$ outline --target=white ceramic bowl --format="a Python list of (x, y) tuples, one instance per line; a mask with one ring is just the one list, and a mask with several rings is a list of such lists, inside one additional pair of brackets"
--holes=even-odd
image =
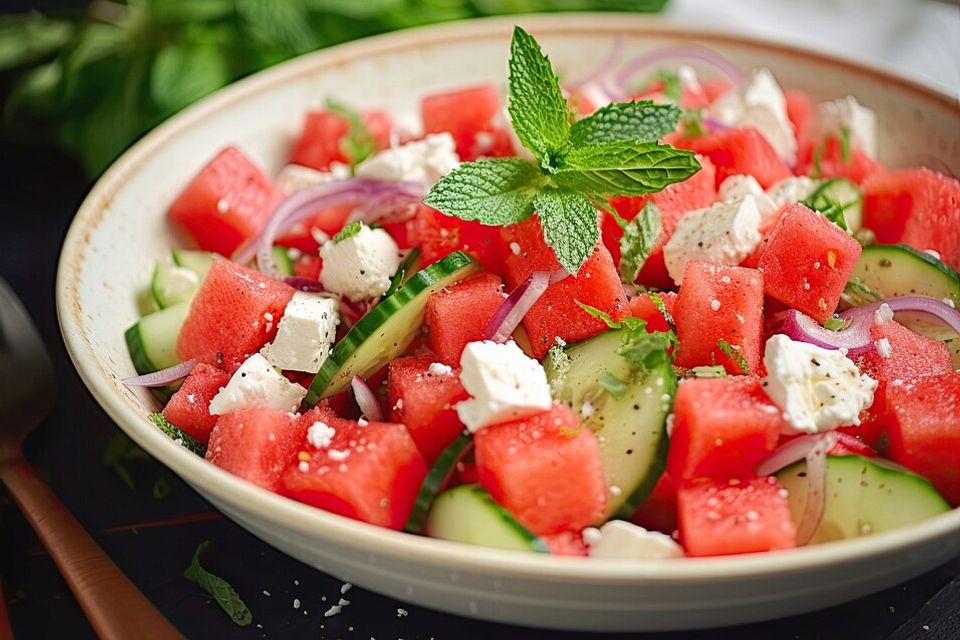
[[(157, 406), (147, 393), (128, 390), (119, 379), (134, 374), (122, 333), (137, 317), (134, 292), (146, 284), (153, 261), (167, 254), (173, 239), (163, 214), (187, 181), (221, 145), (237, 143), (270, 171), (279, 169), (301, 124), (302, 113), (330, 93), (352, 104), (414, 111), (422, 94), (485, 80), (504, 85), (512, 20), (496, 19), (422, 29), (373, 38), (308, 55), (235, 84), (163, 124), (123, 155), (93, 188), (76, 216), (63, 247), (57, 285), (59, 318), (67, 348), (85, 383), (109, 415), (144, 449), (164, 463), (228, 516), (275, 547), (330, 574), (402, 600), (466, 616), (535, 626), (591, 630), (658, 630), (726, 625), (779, 617), (842, 602), (898, 583), (960, 554), (960, 510), (889, 533), (786, 552), (718, 558), (631, 562), (550, 557), (459, 545), (376, 528), (279, 497), (218, 469), (171, 442), (145, 418)], [(773, 44), (715, 33), (690, 32), (632, 16), (572, 15), (521, 19), (540, 40), (562, 74), (584, 73), (607, 53), (616, 34), (626, 34), (628, 55), (667, 44), (701, 44), (712, 47), (746, 69), (760, 64), (771, 68), (784, 86), (803, 89), (822, 99), (852, 94), (879, 112), (881, 158), (890, 165), (911, 164), (922, 153), (932, 153), (960, 174), (960, 113), (956, 101), (909, 81), (871, 68)]]

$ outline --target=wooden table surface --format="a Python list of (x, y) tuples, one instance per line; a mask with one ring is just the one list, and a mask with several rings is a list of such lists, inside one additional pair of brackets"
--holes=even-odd
[[(15, 289), (38, 324), (57, 367), (57, 407), (27, 443), (27, 455), (100, 544), (148, 597), (190, 638), (348, 638), (387, 640), (496, 638), (500, 640), (597, 638), (600, 634), (581, 634), (534, 630), (473, 621), (412, 606), (355, 587), (348, 593), (351, 604), (335, 617), (325, 618), (322, 613), (339, 598), (342, 583), (278, 552), (227, 519), (153, 459), (123, 459), (132, 487), (104, 460), (107, 449), (123, 450), (123, 436), (91, 398), (67, 359), (57, 328), (53, 289), (59, 247), (75, 209), (90, 185), (76, 166), (50, 149), (9, 145), (0, 152), (0, 273)], [(960, 560), (955, 560), (916, 579), (871, 596), (816, 613), (742, 627), (667, 634), (610, 634), (615, 637), (715, 640), (733, 638), (943, 640), (960, 639)], [(17, 638), (88, 638), (93, 634), (54, 565), (10, 501), (0, 493), (0, 578)], [(213, 541), (204, 564), (233, 584), (253, 613), (253, 625), (239, 628), (195, 585), (181, 576), (199, 542)]]

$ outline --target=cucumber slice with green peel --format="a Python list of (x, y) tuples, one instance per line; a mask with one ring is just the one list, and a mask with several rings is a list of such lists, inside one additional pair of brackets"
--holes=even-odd
[(386, 298), (393, 294), (399, 287), (415, 273), (415, 268), (418, 263), (420, 254), (420, 248), (414, 247), (404, 258), (391, 281), (390, 287), (381, 297)]
[(405, 526), (405, 530), (412, 533), (420, 533), (432, 505), (437, 496), (441, 492), (452, 475), (457, 464), (469, 450), (473, 442), (472, 437), (467, 434), (460, 434), (441, 453), (430, 469), (422, 484), (410, 516)]
[(865, 247), (851, 274), (850, 281), (855, 282), (872, 290), (882, 298), (916, 295), (931, 297), (940, 300), (946, 298), (953, 300), (955, 305), (960, 306), (960, 274), (948, 265), (930, 254), (902, 244), (896, 245), (872, 245)]
[(444, 258), (417, 272), (391, 295), (381, 301), (357, 322), (335, 346), (311, 384), (305, 400), (312, 407), (322, 398), (330, 397), (347, 389), (356, 374), (365, 378), (402, 354), (420, 331), (427, 300), (431, 294), (476, 272), (481, 267), (464, 252), (455, 251)]
[(196, 250), (173, 249), (171, 253), (173, 262), (177, 266), (188, 269), (196, 273), (202, 282), (214, 259), (214, 254), (209, 252)]
[(947, 346), (951, 354), (952, 365), (955, 370), (960, 369), (960, 335), (951, 327), (937, 318), (926, 313), (918, 312), (901, 311), (894, 314), (896, 321), (918, 334), (931, 339), (943, 341)]
[(287, 247), (279, 246), (274, 246), (272, 249), (272, 254), (273, 260), (278, 270), (285, 276), (294, 276), (294, 263), (289, 254), (289, 250)]
[(848, 229), (851, 234), (857, 231), (862, 227), (863, 219), (862, 207), (863, 203), (862, 193), (855, 183), (845, 178), (838, 177), (825, 180), (817, 186), (807, 199), (814, 203), (820, 202), (835, 201), (841, 206)]
[(151, 280), (150, 290), (159, 308), (163, 309), (173, 305), (191, 300), (199, 287), (202, 278), (191, 269), (159, 262), (155, 266)]
[[(616, 352), (623, 340), (622, 330), (611, 330), (565, 349), (562, 356), (556, 350), (550, 353), (544, 364), (555, 400), (567, 404), (598, 437), (605, 482), (608, 488), (606, 519), (616, 515), (629, 518), (640, 504), (647, 498), (665, 469), (668, 440), (665, 429), (666, 418), (671, 410), (677, 386), (676, 376), (671, 365), (665, 362), (639, 377), (634, 374), (628, 362)], [(617, 399), (597, 382), (607, 372), (621, 380), (632, 381), (623, 395)], [(558, 358), (567, 358), (567, 362), (558, 362)]]
[(155, 312), (160, 309), (155, 299), (152, 291), (150, 287), (146, 287), (136, 292), (136, 303), (138, 314), (141, 316), (145, 316)]
[[(853, 455), (827, 457), (825, 504), (822, 520), (812, 539), (811, 544), (853, 538), (898, 528), (950, 510), (950, 506), (927, 479), (886, 461)], [(801, 522), (807, 499), (806, 463), (801, 461), (777, 473), (776, 477), (788, 492), (791, 515), (795, 523)]]
[(550, 553), (543, 541), (524, 527), (483, 489), (476, 485), (462, 485), (441, 493), (436, 499), (422, 528), (429, 537), (495, 548), (543, 553)]
[(176, 355), (176, 342), (182, 325), (190, 307), (188, 302), (176, 304), (143, 317), (125, 331), (125, 340), (133, 363), (138, 373), (143, 374), (174, 366), (180, 362)]

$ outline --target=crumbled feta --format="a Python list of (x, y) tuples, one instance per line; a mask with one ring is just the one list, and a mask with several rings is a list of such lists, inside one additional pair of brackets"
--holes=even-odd
[(772, 185), (766, 192), (767, 195), (777, 208), (790, 204), (796, 203), (809, 197), (819, 184), (812, 179), (806, 176), (798, 176), (786, 178)]
[(699, 80), (694, 68), (688, 65), (679, 65), (676, 72), (682, 89), (698, 94), (702, 94), (704, 90)]
[(273, 341), (262, 348), (261, 352), (270, 364), (280, 369), (313, 373), (317, 373), (327, 357), (336, 336), (336, 328), (339, 323), (338, 300), (315, 293), (297, 291), (288, 303), (280, 320), (276, 336)]
[(332, 440), (336, 433), (334, 428), (321, 421), (316, 421), (307, 430), (307, 442), (318, 449), (327, 448), (331, 444)]
[(357, 234), (336, 242), (329, 240), (321, 246), (320, 253), (324, 265), (319, 278), (325, 289), (345, 296), (356, 301), (372, 299), (381, 295), (389, 288), (391, 278), (399, 267), (401, 260), (398, 247), (390, 235), (382, 229), (372, 229), (364, 225)]
[(683, 556), (682, 547), (668, 536), (658, 532), (652, 531), (622, 520), (611, 520), (598, 529), (590, 528), (583, 530), (583, 539), (588, 548), (589, 557), (625, 559), (653, 559), (677, 557)]
[(874, 313), (874, 324), (881, 325), (893, 320), (894, 314), (888, 303), (882, 303), (876, 310)]
[(356, 177), (392, 181), (415, 181), (430, 186), (459, 166), (459, 160), (454, 139), (449, 133), (430, 134), (424, 138), (382, 151), (358, 164), (355, 169)]
[(717, 202), (731, 202), (748, 195), (753, 196), (762, 220), (766, 220), (776, 212), (779, 207), (767, 195), (754, 177), (749, 175), (738, 174), (727, 177), (721, 184), (718, 191)]
[(890, 342), (887, 338), (882, 338), (874, 342), (878, 355), (883, 358), (889, 358), (892, 354), (892, 350)]
[(429, 365), (428, 369), (429, 373), (439, 376), (447, 375), (451, 375), (453, 373), (453, 369), (449, 366), (438, 362), (434, 362)]
[(942, 302), (952, 308), (956, 308), (956, 304), (952, 298), (944, 298), (943, 297)]
[(349, 166), (342, 163), (332, 162), (329, 171), (321, 171), (297, 164), (288, 164), (283, 167), (277, 177), (276, 183), (279, 188), (287, 194), (291, 194), (302, 189), (319, 184), (326, 184), (334, 181), (347, 179), (351, 175)]
[(664, 247), (664, 257), (668, 272), (677, 284), (681, 283), (686, 263), (693, 260), (703, 260), (731, 266), (735, 266), (754, 251), (761, 241), (760, 227), (761, 217), (754, 196), (746, 195), (733, 201), (718, 203), (709, 208), (690, 212), (680, 219), (673, 235)]
[(483, 427), (516, 419), (548, 410), (552, 404), (549, 388), (544, 370), (537, 361), (529, 357), (512, 341), (502, 344), (489, 341), (468, 342), (461, 356), (461, 367), (460, 380), (472, 398), (458, 403), (455, 408), (460, 419), (472, 433)]
[(768, 374), (764, 382), (764, 389), (773, 402), (782, 410), (789, 427), (784, 430), (788, 434), (821, 432), (844, 426), (860, 424), (859, 413), (872, 404), (877, 382), (861, 372), (846, 355), (846, 350), (829, 350), (807, 343), (794, 341), (783, 335), (774, 335), (766, 343), (764, 362)]
[(819, 104), (819, 111), (820, 125), (824, 134), (841, 136), (841, 130), (845, 128), (850, 144), (860, 149), (870, 157), (876, 157), (877, 125), (876, 115), (873, 110), (859, 104), (853, 96), (842, 98)]
[(760, 132), (781, 158), (791, 165), (795, 162), (796, 150), (796, 141), (793, 127), (787, 115), (785, 95), (770, 71), (764, 68), (757, 68), (741, 86), (729, 92), (714, 102), (707, 110), (707, 116), (729, 126), (752, 126)]
[(294, 412), (298, 409), (307, 391), (304, 387), (288, 380), (260, 354), (256, 353), (245, 360), (232, 376), (228, 382), (211, 400), (209, 409), (210, 415), (221, 415), (242, 409), (258, 407), (271, 408)]
[(421, 138), (423, 134), (421, 118), (417, 113), (409, 111), (397, 111), (392, 114), (393, 120), (393, 126), (391, 130), (391, 146), (395, 147), (399, 145), (399, 140), (407, 140)]

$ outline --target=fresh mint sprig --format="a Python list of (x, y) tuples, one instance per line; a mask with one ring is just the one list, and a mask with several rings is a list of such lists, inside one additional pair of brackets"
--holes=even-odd
[(360, 113), (333, 98), (329, 97), (326, 100), (326, 106), (328, 110), (337, 114), (346, 120), (349, 125), (347, 133), (341, 141), (340, 146), (350, 165), (351, 169), (377, 152), (377, 147), (372, 134), (364, 122)]
[(655, 244), (661, 233), (662, 227), (661, 217), (658, 208), (652, 202), (648, 202), (640, 212), (629, 222), (624, 221), (618, 217), (617, 221), (622, 224), (623, 234), (620, 240), (621, 257), (619, 266), (620, 276), (624, 282), (633, 283), (652, 251)]
[(197, 584), (216, 601), (219, 606), (228, 614), (233, 622), (239, 626), (249, 626), (252, 621), (252, 614), (247, 606), (234, 589), (226, 580), (206, 570), (200, 563), (201, 557), (211, 545), (211, 541), (204, 541), (197, 548), (188, 567), (183, 574), (186, 579)]
[(553, 249), (560, 264), (571, 274), (577, 274), (600, 240), (596, 208), (608, 209), (605, 198), (616, 195), (636, 196), (657, 192), (696, 173), (701, 168), (692, 153), (656, 142), (676, 127), (681, 112), (675, 105), (656, 105), (648, 101), (610, 104), (571, 125), (571, 113), (561, 91), (556, 73), (535, 39), (520, 27), (514, 29), (509, 66), (508, 114), (518, 138), (536, 160), (499, 159), (465, 163), (435, 184), (423, 202), (447, 215), (495, 227), (518, 223), (537, 211), (546, 243)]

